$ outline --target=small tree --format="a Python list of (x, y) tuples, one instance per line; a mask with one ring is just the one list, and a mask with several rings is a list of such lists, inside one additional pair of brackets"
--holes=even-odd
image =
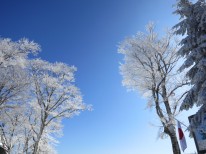
[(172, 41), (173, 37), (172, 33), (168, 32), (166, 36), (161, 39), (159, 39), (157, 35), (154, 31), (154, 27), (152, 23), (147, 26), (147, 34), (142, 33), (138, 33), (133, 37), (126, 39), (120, 46), (118, 52), (124, 55), (124, 63), (120, 65), (120, 70), (123, 77), (123, 85), (127, 87), (128, 89), (142, 91), (140, 92), (145, 93), (149, 101), (149, 106), (154, 107), (163, 127), (163, 133), (169, 136), (171, 140), (173, 152), (175, 154), (180, 154), (180, 151), (175, 131), (175, 122), (174, 117), (177, 115), (178, 111), (179, 100), (183, 97), (184, 93), (177, 93), (177, 90), (181, 87), (188, 84), (182, 80), (175, 70), (175, 67), (179, 58), (177, 57), (176, 53), (177, 49), (177, 45), (172, 45)]

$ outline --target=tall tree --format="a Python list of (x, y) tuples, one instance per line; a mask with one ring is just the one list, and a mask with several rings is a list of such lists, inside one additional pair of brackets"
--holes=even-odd
[(124, 55), (124, 63), (120, 65), (120, 70), (123, 77), (123, 85), (127, 87), (128, 89), (137, 90), (145, 94), (149, 102), (149, 106), (156, 108), (156, 113), (160, 120), (163, 128), (163, 133), (169, 136), (172, 144), (173, 154), (180, 154), (180, 150), (177, 139), (175, 129), (175, 121), (174, 119), (178, 111), (179, 100), (183, 97), (184, 93), (176, 92), (179, 88), (187, 84), (187, 83), (182, 80), (175, 70), (179, 58), (176, 56), (177, 46), (175, 43), (172, 43), (173, 37), (172, 33), (168, 32), (166, 36), (162, 38), (158, 38), (158, 35), (154, 31), (154, 24), (147, 24), (147, 34), (139, 32), (133, 37), (128, 38), (120, 44), (118, 52)]
[(58, 141), (55, 139), (62, 134), (62, 126), (61, 122), (63, 118), (69, 118), (77, 114), (81, 111), (90, 108), (83, 103), (80, 91), (75, 84), (74, 72), (77, 70), (74, 66), (69, 66), (63, 63), (52, 63), (39, 59), (32, 57), (34, 56), (29, 57), (29, 54), (37, 54), (40, 49), (39, 45), (26, 39), (14, 42), (9, 39), (0, 39), (0, 123), (0, 141), (6, 149), (9, 154), (49, 154), (56, 154), (54, 146)]
[(41, 152), (41, 148), (45, 141), (45, 139), (48, 140), (48, 135), (50, 138), (58, 133), (61, 129), (61, 118), (69, 118), (78, 113), (82, 110), (86, 109), (86, 105), (82, 103), (82, 99), (80, 91), (74, 84), (74, 73), (76, 69), (75, 67), (70, 67), (63, 63), (54, 63), (54, 64), (38, 59), (31, 61), (30, 66), (31, 80), (33, 84), (31, 94), (35, 97), (32, 101), (32, 105), (38, 117), (38, 118), (31, 122), (35, 122), (38, 127), (33, 127), (35, 134), (33, 138), (35, 143), (34, 146), (33, 154), (37, 154)]
[(191, 82), (192, 86), (185, 98), (181, 106), (181, 110), (192, 108), (195, 103), (198, 106), (204, 105), (206, 101), (206, 4), (205, 0), (197, 0), (194, 4), (188, 0), (180, 0), (177, 4), (177, 10), (174, 12), (180, 16), (180, 22), (173, 27), (176, 29), (176, 34), (180, 35), (184, 35), (185, 37), (180, 43), (182, 46), (178, 52), (178, 54), (185, 58), (185, 63), (181, 66), (180, 70), (189, 69), (186, 75)]

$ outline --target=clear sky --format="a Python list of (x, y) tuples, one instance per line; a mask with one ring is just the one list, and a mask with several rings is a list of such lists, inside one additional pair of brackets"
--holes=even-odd
[[(25, 37), (38, 43), (42, 46), (42, 51), (39, 56), (51, 62), (60, 61), (64, 62), (70, 65), (75, 65), (78, 69), (76, 76), (76, 84), (81, 89), (85, 103), (93, 105), (94, 110), (82, 112), (80, 115), (63, 121), (64, 127), (64, 136), (60, 139), (60, 143), (57, 147), (59, 154), (172, 154), (170, 142), (167, 138), (166, 140), (157, 139), (158, 128), (150, 125), (149, 123), (158, 124), (154, 111), (146, 110), (146, 101), (136, 93), (127, 91), (121, 84), (122, 77), (119, 73), (119, 64), (123, 57), (117, 53), (117, 46), (125, 37), (133, 35), (138, 31), (144, 31), (146, 24), (150, 21), (154, 21), (158, 31), (161, 35), (166, 27), (170, 27), (178, 22), (178, 17), (172, 14), (175, 9), (171, 7), (177, 0), (0, 0), (0, 33), (1, 37), (8, 37), (16, 40)], [(185, 153), (190, 153), (195, 151), (193, 140), (187, 137), (189, 147)], [(186, 112), (180, 116), (180, 120), (188, 124), (186, 116), (192, 114)]]

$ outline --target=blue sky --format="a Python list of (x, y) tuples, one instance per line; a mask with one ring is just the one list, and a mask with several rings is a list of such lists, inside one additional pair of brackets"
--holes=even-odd
[[(122, 77), (119, 73), (119, 64), (123, 57), (117, 53), (117, 46), (125, 37), (133, 35), (138, 31), (144, 31), (146, 24), (150, 21), (156, 22), (157, 31), (162, 35), (165, 28), (170, 27), (178, 22), (178, 17), (172, 14), (175, 9), (171, 7), (177, 0), (78, 0), (1, 0), (0, 11), (1, 24), (0, 25), (0, 33), (1, 37), (8, 37), (17, 40), (23, 37), (33, 40), (41, 45), (42, 51), (38, 56), (51, 62), (59, 61), (64, 62), (70, 65), (74, 65), (79, 69), (76, 73), (76, 85), (81, 89), (85, 103), (92, 104), (94, 109), (92, 112), (86, 111), (75, 117), (63, 121), (64, 127), (64, 135), (61, 139), (57, 149), (60, 154), (152, 154), (171, 154), (170, 140), (157, 140), (158, 128), (152, 126), (148, 123), (158, 124), (158, 120), (153, 111), (145, 110), (146, 105), (146, 101), (136, 93), (127, 91), (121, 84)], [(189, 143), (189, 147), (185, 153), (195, 152), (194, 144), (192, 139), (187, 138)], [(187, 116), (192, 113), (185, 112), (179, 118), (187, 124)]]

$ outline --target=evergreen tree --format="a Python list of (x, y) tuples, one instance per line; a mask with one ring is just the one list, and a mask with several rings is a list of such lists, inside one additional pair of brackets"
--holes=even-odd
[(177, 4), (177, 9), (174, 13), (180, 15), (180, 22), (173, 27), (176, 29), (176, 34), (181, 35), (186, 37), (180, 42), (181, 47), (178, 52), (179, 55), (185, 58), (184, 64), (180, 67), (180, 71), (185, 70), (183, 69), (188, 69), (186, 76), (189, 79), (192, 86), (184, 99), (180, 109), (182, 110), (192, 108), (194, 104), (201, 106), (205, 104), (206, 100), (206, 4), (205, 0), (197, 0), (194, 4), (188, 0), (180, 0)]

